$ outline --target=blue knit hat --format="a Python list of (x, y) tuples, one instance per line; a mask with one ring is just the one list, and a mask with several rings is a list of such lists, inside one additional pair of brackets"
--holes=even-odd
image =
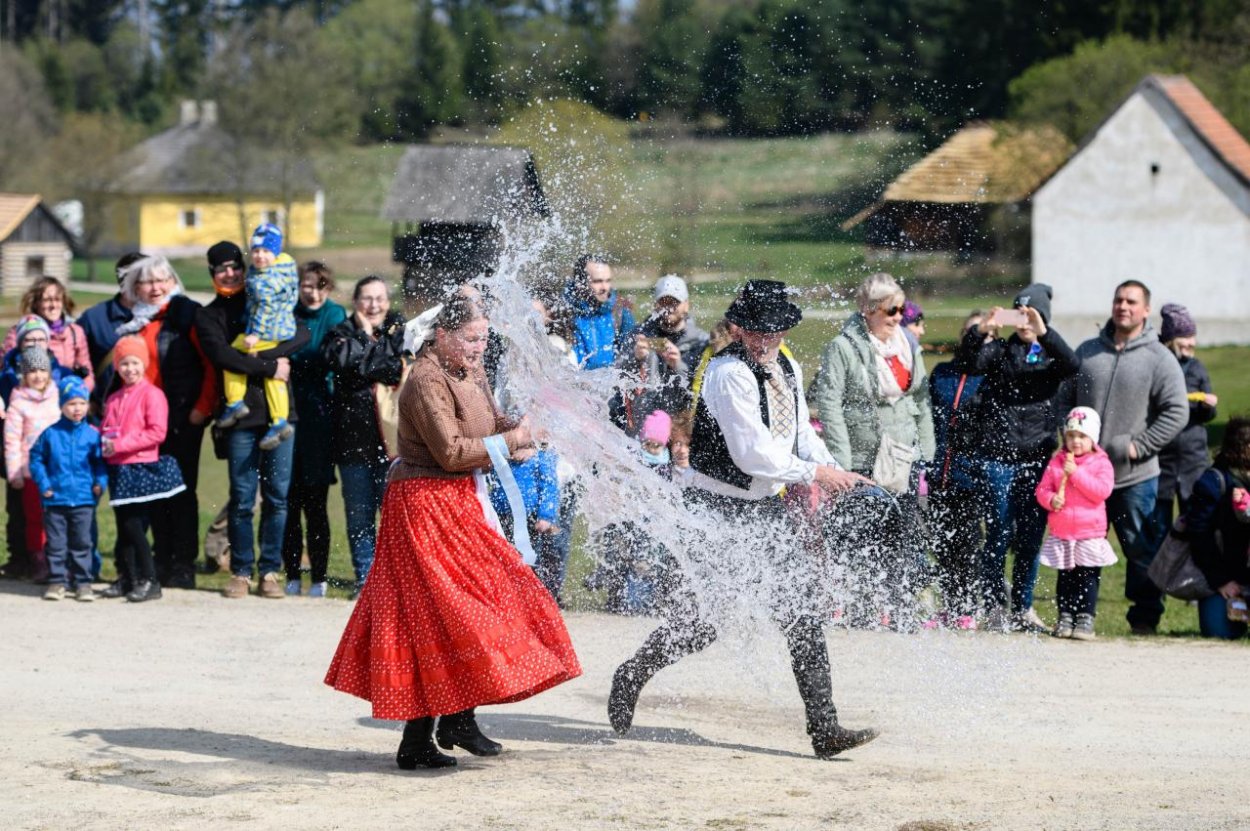
[(282, 253), (283, 236), (281, 231), (275, 224), (263, 223), (254, 230), (250, 239), (250, 249), (263, 248), (272, 252), (275, 257)]
[(70, 375), (63, 378), (58, 385), (59, 397), (59, 402), (62, 407), (70, 401), (76, 399), (89, 400), (89, 393), (85, 384), (82, 378), (76, 375)]

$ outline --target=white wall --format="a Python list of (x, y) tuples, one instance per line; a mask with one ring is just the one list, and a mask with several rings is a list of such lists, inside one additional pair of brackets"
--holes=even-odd
[[(1198, 322), (1202, 342), (1250, 342), (1250, 219), (1208, 175), (1147, 98), (1138, 91), (1105, 123), (1094, 138), (1033, 197), (1033, 280), (1054, 286), (1053, 318), (1074, 345), (1089, 336), (1108, 318), (1115, 284), (1137, 278), (1152, 288), (1155, 316), (1165, 302), (1180, 302), (1189, 307)], [(1158, 172), (1152, 175), (1151, 164), (1158, 164)]]

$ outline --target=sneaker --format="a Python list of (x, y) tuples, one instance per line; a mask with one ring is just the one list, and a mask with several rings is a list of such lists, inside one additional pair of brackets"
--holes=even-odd
[(1089, 614), (1076, 614), (1073, 631), (1071, 636), (1073, 640), (1091, 641), (1096, 638), (1094, 627), (1094, 616)]
[(313, 598), (324, 598), (326, 595), (328, 587), (328, 582), (323, 581), (311, 585), (308, 593), (308, 597)]
[(129, 593), (130, 588), (124, 580), (119, 579), (111, 583), (97, 594), (98, 598), (112, 599), (125, 597)]
[(1067, 612), (1061, 612), (1057, 622), (1051, 633), (1054, 638), (1072, 638), (1074, 629), (1074, 619), (1072, 614)]
[(227, 405), (216, 421), (217, 426), (224, 429), (232, 427), (241, 419), (250, 414), (250, 409), (242, 400), (233, 404)]
[(286, 419), (281, 419), (273, 424), (258, 443), (259, 448), (263, 451), (269, 451), (276, 448), (283, 442), (293, 437), (294, 429)]
[(66, 594), (66, 587), (61, 584), (53, 584), (48, 586), (43, 595), (43, 600), (55, 601), (59, 601), (65, 598)]
[(247, 576), (241, 575), (233, 575), (228, 582), (223, 591), (223, 597), (235, 599), (245, 597), (249, 594), (251, 587), (251, 581)]
[(1011, 623), (1010, 615), (1003, 607), (995, 607), (988, 612), (985, 616), (984, 630), (1001, 633), (1009, 631)]
[(296, 579), (297, 580), (287, 580), (285, 587), (285, 594), (289, 596), (300, 596), (302, 586), (300, 580)]
[(270, 572), (263, 576), (258, 588), (258, 594), (262, 597), (276, 599), (285, 597), (285, 593), (280, 576), (275, 572)]
[(977, 623), (975, 617), (971, 615), (960, 615), (954, 619), (954, 628), (958, 630), (967, 631), (975, 631), (977, 628)]
[(1022, 612), (1018, 612), (1013, 616), (1012, 625), (1013, 630), (1018, 631), (1039, 634), (1046, 633), (1051, 630), (1042, 620), (1033, 608), (1031, 607)]
[(96, 598), (96, 594), (90, 584), (85, 583), (77, 587), (75, 595), (75, 600), (82, 602), (93, 602)]

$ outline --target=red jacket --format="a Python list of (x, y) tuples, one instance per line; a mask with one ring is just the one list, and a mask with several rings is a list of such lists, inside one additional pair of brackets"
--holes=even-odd
[(1050, 460), (1036, 489), (1036, 498), (1049, 512), (1048, 525), (1053, 536), (1065, 540), (1088, 540), (1106, 536), (1108, 528), (1105, 503), (1114, 488), (1114, 469), (1107, 453), (1095, 444), (1093, 452), (1075, 458), (1076, 469), (1069, 478), (1065, 489), (1063, 509), (1059, 511), (1051, 510), (1051, 500), (1056, 494), (1062, 480), (1066, 451), (1060, 450)]
[(107, 398), (100, 433), (113, 441), (114, 455), (104, 457), (109, 465), (156, 462), (159, 458), (159, 447), (166, 437), (169, 415), (168, 403), (163, 392), (145, 378), (130, 386), (123, 386)]

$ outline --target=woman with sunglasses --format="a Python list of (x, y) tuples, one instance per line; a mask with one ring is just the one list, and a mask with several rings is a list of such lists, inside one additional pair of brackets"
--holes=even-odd
[[(979, 390), (978, 430), (974, 443), (984, 475), (982, 499), (988, 516), (986, 542), (979, 559), (982, 610), (987, 628), (1042, 632), (1049, 630), (1032, 607), (1039, 553), (1046, 526), (1046, 515), (1034, 495), (1048, 460), (1057, 448), (1057, 432), (1062, 416), (1054, 400), (1062, 383), (1077, 372), (1080, 362), (1065, 340), (1049, 324), (1052, 293), (1048, 284), (1031, 284), (1016, 295), (1011, 311), (996, 307), (962, 339), (957, 356), (970, 373), (985, 376)], [(1005, 577), (1006, 554), (1009, 547), (1015, 554), (1010, 592)], [(1005, 326), (1014, 330), (1007, 339), (998, 335)]]
[[(934, 458), (934, 434), (928, 385), (919, 343), (901, 326), (906, 300), (899, 284), (888, 274), (876, 273), (867, 278), (857, 291), (858, 312), (849, 317), (840, 334), (825, 347), (815, 391), (819, 419), (824, 427), (823, 438), (829, 450), (842, 467), (872, 478), (896, 494), (904, 519), (902, 539), (896, 540), (895, 554), (889, 562), (871, 565), (853, 589), (856, 596), (867, 598), (862, 608), (852, 610), (851, 621), (867, 625), (880, 621), (896, 628), (910, 626), (914, 595), (928, 581), (928, 570), (919, 514), (917, 487), (922, 466)], [(884, 482), (877, 459), (884, 453), (897, 457), (894, 482)]]

